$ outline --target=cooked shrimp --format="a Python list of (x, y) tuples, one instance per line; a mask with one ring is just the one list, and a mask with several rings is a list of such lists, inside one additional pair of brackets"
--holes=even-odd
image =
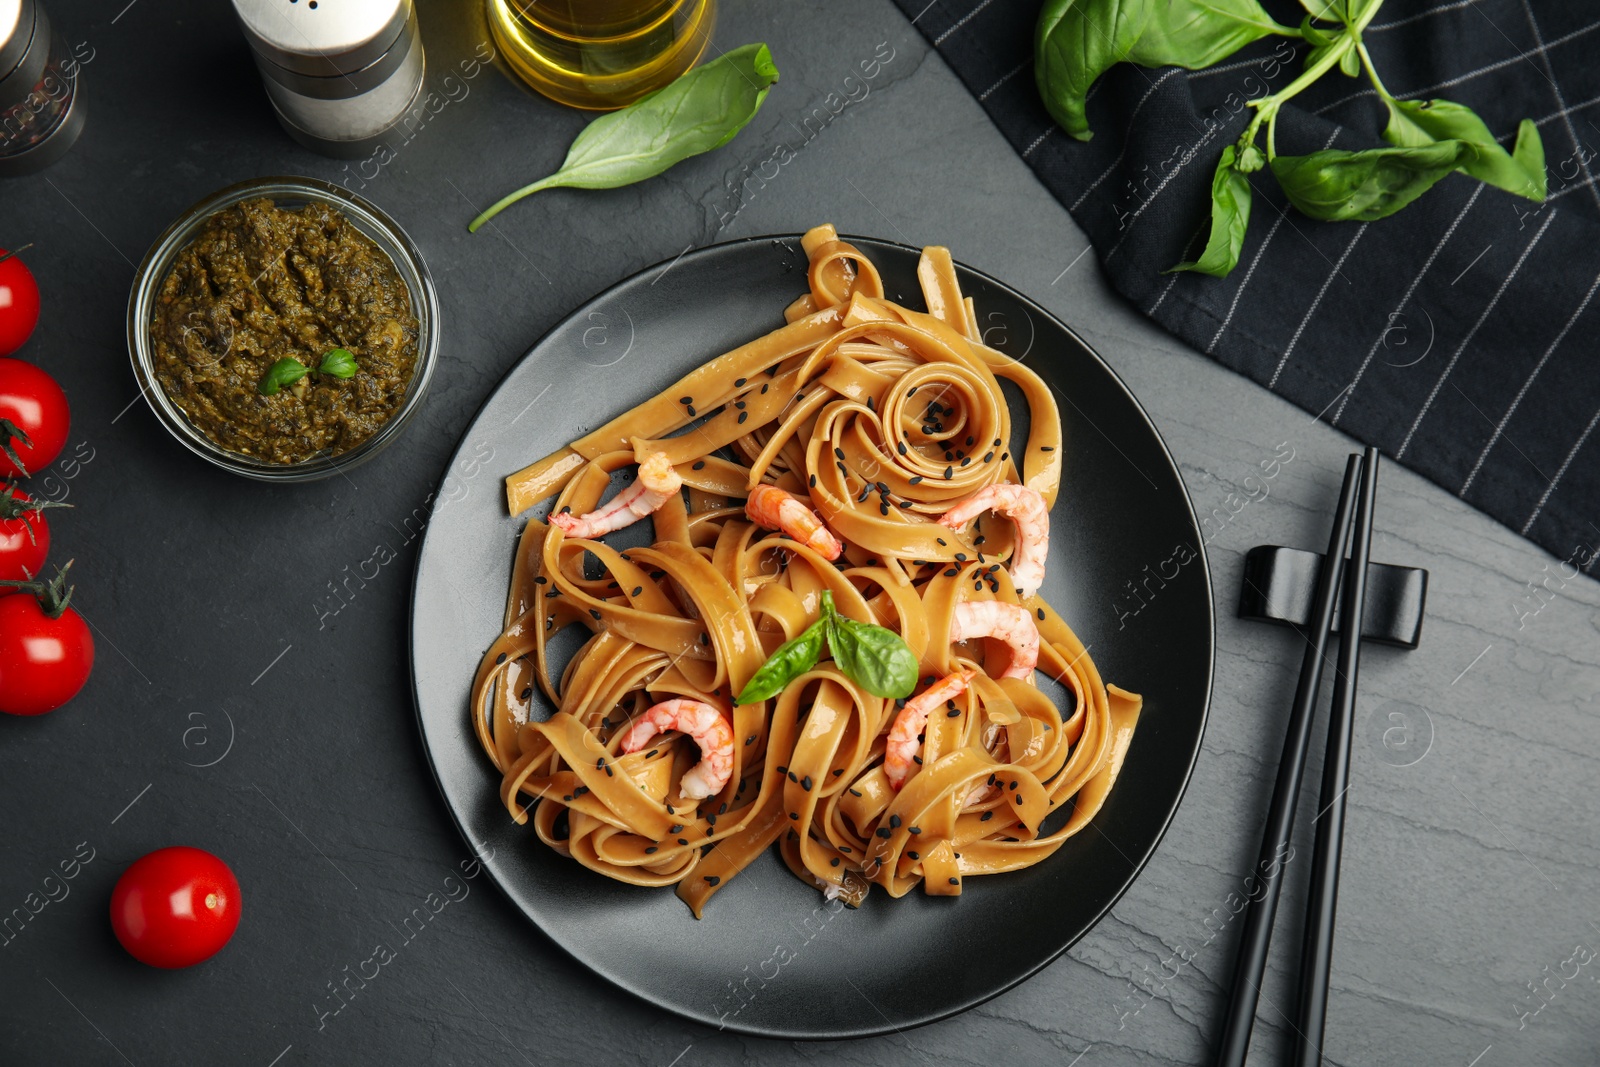
[(731, 776), (733, 768), (733, 733), (728, 721), (717, 708), (704, 702), (688, 699), (672, 699), (652, 705), (631, 727), (623, 737), (621, 751), (625, 754), (641, 750), (658, 734), (675, 730), (687, 735), (700, 748), (701, 760), (682, 776), (680, 787), (683, 797), (700, 800), (720, 792)]
[(984, 637), (996, 639), (1010, 645), (1012, 652), (1011, 662), (1001, 676), (1028, 679), (1038, 660), (1040, 638), (1033, 614), (1019, 605), (990, 600), (961, 602), (953, 610), (949, 639), (953, 643)]
[(827, 528), (819, 517), (797, 497), (774, 486), (761, 483), (749, 495), (745, 510), (748, 518), (765, 529), (781, 531), (797, 541), (808, 546), (831, 561), (842, 555), (843, 546), (837, 537)]
[(884, 771), (892, 787), (899, 789), (910, 775), (913, 761), (922, 742), (922, 737), (930, 711), (957, 697), (967, 689), (971, 678), (978, 672), (970, 669), (965, 669), (946, 676), (906, 703), (896, 716), (886, 743), (884, 762)]
[(654, 513), (681, 488), (682, 480), (664, 453), (649, 454), (639, 465), (637, 480), (601, 507), (582, 516), (565, 513), (550, 516), (551, 523), (562, 528), (570, 538), (594, 538), (618, 530)]
[(1011, 577), (1020, 595), (1036, 592), (1042, 584), (1049, 541), (1049, 512), (1042, 495), (1030, 487), (1009, 483), (991, 484), (959, 501), (937, 521), (955, 531), (986, 510), (992, 510), (1012, 521), (1016, 529), (1016, 545), (1010, 564)]

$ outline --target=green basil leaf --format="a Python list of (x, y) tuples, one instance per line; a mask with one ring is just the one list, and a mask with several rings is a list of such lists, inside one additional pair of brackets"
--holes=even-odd
[(1394, 214), (1474, 156), (1477, 149), (1463, 141), (1448, 140), (1422, 146), (1368, 149), (1359, 151), (1326, 150), (1303, 156), (1276, 156), (1271, 162), (1272, 170), (1290, 201), (1308, 217), (1329, 221), (1370, 221)]
[(1300, 4), (1308, 13), (1310, 17), (1329, 22), (1339, 22), (1344, 20), (1345, 14), (1345, 5), (1344, 0), (1300, 0)]
[(474, 231), (511, 203), (540, 190), (559, 186), (595, 189), (624, 186), (656, 176), (682, 160), (725, 145), (754, 117), (779, 75), (766, 44), (751, 44), (729, 51), (718, 58), (688, 72), (661, 89), (621, 109), (595, 119), (576, 137), (560, 170), (505, 197), (473, 220), (468, 229)]
[(918, 661), (901, 637), (887, 628), (835, 615), (830, 635), (830, 646), (833, 658), (841, 671), (869, 692), (880, 697), (897, 699), (909, 696), (915, 688), (918, 674)]
[(1355, 78), (1361, 74), (1361, 59), (1358, 51), (1353, 48), (1341, 54), (1339, 61), (1340, 70), (1348, 77)]
[(1228, 145), (1223, 150), (1213, 177), (1210, 231), (1205, 249), (1197, 260), (1179, 263), (1165, 272), (1193, 271), (1217, 277), (1225, 277), (1238, 262), (1250, 216), (1252, 190), (1247, 177), (1236, 165), (1236, 145)]
[(1086, 95), (1095, 80), (1116, 63), (1127, 59), (1151, 16), (1152, 7), (1160, 0), (1049, 0), (1042, 8), (1035, 35), (1035, 78), (1046, 109), (1063, 130), (1076, 139), (1086, 141), (1092, 137), (1085, 114)]
[(1245, 46), (1280, 29), (1256, 0), (1154, 0), (1148, 22), (1128, 55), (1129, 60), (1147, 67), (1176, 66), (1196, 70), (1215, 64)]
[(760, 702), (778, 694), (793, 680), (813, 668), (819, 660), (829, 619), (824, 615), (799, 635), (779, 647), (750, 678), (735, 700), (736, 705)]
[(347, 379), (354, 376), (358, 368), (354, 355), (349, 350), (342, 348), (333, 348), (326, 353), (318, 367), (319, 373), (328, 374), (343, 379)]
[(1477, 154), (1460, 165), (1462, 171), (1491, 185), (1535, 201), (1543, 201), (1547, 188), (1543, 146), (1536, 125), (1526, 118), (1520, 125), (1514, 150), (1509, 153), (1499, 144), (1482, 120), (1469, 107), (1446, 100), (1413, 101), (1409, 100), (1388, 100), (1389, 121), (1383, 137), (1395, 145), (1414, 147), (1445, 140), (1463, 141), (1472, 145)]
[(282, 386), (289, 385), (304, 377), (308, 370), (303, 364), (293, 358), (283, 358), (274, 363), (263, 376), (258, 385), (258, 393), (262, 395), (276, 395)]

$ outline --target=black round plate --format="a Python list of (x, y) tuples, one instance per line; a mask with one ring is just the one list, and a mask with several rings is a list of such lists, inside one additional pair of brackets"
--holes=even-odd
[[(698, 922), (670, 890), (620, 885), (553, 853), (511, 820), (498, 799), (498, 781), (469, 727), (467, 697), (480, 656), (500, 631), (515, 539), (524, 520), (507, 514), (501, 479), (664, 388), (697, 364), (781, 324), (781, 309), (805, 289), (805, 257), (794, 236), (720, 244), (642, 272), (588, 302), (540, 340), (491, 395), (463, 439), (438, 492), (418, 561), (410, 625), (413, 681), (424, 742), (446, 803), (499, 886), (558, 946), (615, 984), (663, 1008), (716, 1027), (782, 1038), (838, 1038), (883, 1033), (937, 1020), (981, 1003), (1037, 972), (1087, 932), (1131, 884), (1175, 813), (1200, 746), (1210, 697), (1214, 639), (1210, 582), (1197, 523), (1180, 476), (1158, 433), (1122, 382), (1084, 342), (1037, 305), (987, 275), (961, 267), (962, 289), (974, 298), (988, 343), (1026, 362), (1054, 385), (1065, 426), (1064, 470), (1045, 594), (1088, 645), (1105, 678), (1145, 696), (1145, 709), (1119, 782), (1094, 822), (1046, 861), (1024, 871), (970, 880), (959, 898), (872, 895), (859, 911), (828, 906), (769, 852), (718, 895)], [(879, 266), (890, 298), (920, 308), (916, 249), (851, 237)]]

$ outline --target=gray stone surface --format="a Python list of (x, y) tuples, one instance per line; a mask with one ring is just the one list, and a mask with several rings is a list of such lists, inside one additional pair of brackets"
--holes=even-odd
[[(0, 724), (0, 910), (17, 906), (83, 841), (95, 858), (0, 954), (0, 1061), (10, 1064), (611, 1063), (685, 1067), (752, 1062), (1183, 1064), (1209, 1062), (1237, 932), (1229, 907), (1251, 865), (1302, 646), (1296, 634), (1232, 619), (1243, 554), (1254, 543), (1320, 543), (1351, 440), (1158, 332), (1108, 290), (1077, 226), (1038, 184), (911, 25), (889, 3), (725, 4), (717, 44), (768, 39), (784, 75), (762, 114), (730, 147), (642, 186), (606, 193), (549, 192), (504, 214), (492, 230), (469, 237), (463, 226), (478, 206), (556, 165), (583, 119), (522, 92), (494, 70), (446, 86), (442, 79), (485, 38), (476, 3), (421, 0), (431, 85), (455, 98), (362, 189), (419, 240), (441, 288), (447, 344), (421, 424), (353, 478), (280, 490), (216, 474), (178, 449), (136, 397), (121, 335), (125, 296), (140, 254), (178, 211), (219, 186), (265, 173), (343, 174), (279, 134), (224, 4), (52, 2), (70, 40), (89, 42), (90, 127), (72, 155), (43, 175), (0, 184), (0, 244), (33, 241), (46, 318), (24, 355), (51, 368), (71, 392), (81, 463), (52, 472), (75, 509), (55, 519), (60, 557), (77, 556), (82, 607), (98, 631), (100, 662), (85, 694), (52, 717)], [(911, 243), (937, 242), (1038, 299), (1092, 342), (1143, 401), (1177, 458), (1206, 528), (1219, 602), (1217, 681), (1210, 729), (1186, 801), (1151, 864), (1114, 912), (1065, 957), (1019, 988), (964, 1016), (911, 1032), (847, 1044), (787, 1044), (722, 1034), (674, 1019), (609, 988), (558, 953), (480, 877), (338, 1013), (329, 989), (468, 855), (436, 794), (412, 719), (403, 642), (413, 548), (398, 531), (437, 483), (460, 429), (505, 369), (568, 308), (630, 272), (717, 239), (800, 229), (821, 221)], [(1592, 1062), (1600, 1042), (1600, 966), (1575, 949), (1599, 945), (1595, 800), (1600, 588), (1434, 486), (1390, 464), (1383, 478), (1375, 556), (1431, 570), (1430, 614), (1418, 652), (1370, 649), (1364, 667), (1326, 1054), (1335, 1064), (1550, 1065)], [(245, 888), (246, 920), (228, 951), (195, 971), (156, 975), (121, 954), (105, 922), (107, 894), (124, 864), (174, 841), (208, 847), (232, 860)], [(1290, 876), (1251, 1062), (1283, 1062), (1301, 904)], [(382, 540), (401, 555), (320, 630), (315, 602)], [(864, 95), (844, 81), (883, 41), (894, 54)], [(1308, 857), (1318, 771), (1313, 760), (1296, 846)], [(1261, 466), (1283, 443), (1294, 458), (1263, 483)], [(861, 96), (824, 124), (827, 93)]]

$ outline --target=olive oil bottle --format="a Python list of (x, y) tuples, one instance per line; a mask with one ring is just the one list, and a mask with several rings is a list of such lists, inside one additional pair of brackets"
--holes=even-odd
[(487, 0), (487, 20), (496, 45), (509, 67), (530, 87), (559, 102), (579, 108), (605, 110), (623, 107), (672, 81), (697, 63), (708, 47), (715, 23), (716, 0)]

